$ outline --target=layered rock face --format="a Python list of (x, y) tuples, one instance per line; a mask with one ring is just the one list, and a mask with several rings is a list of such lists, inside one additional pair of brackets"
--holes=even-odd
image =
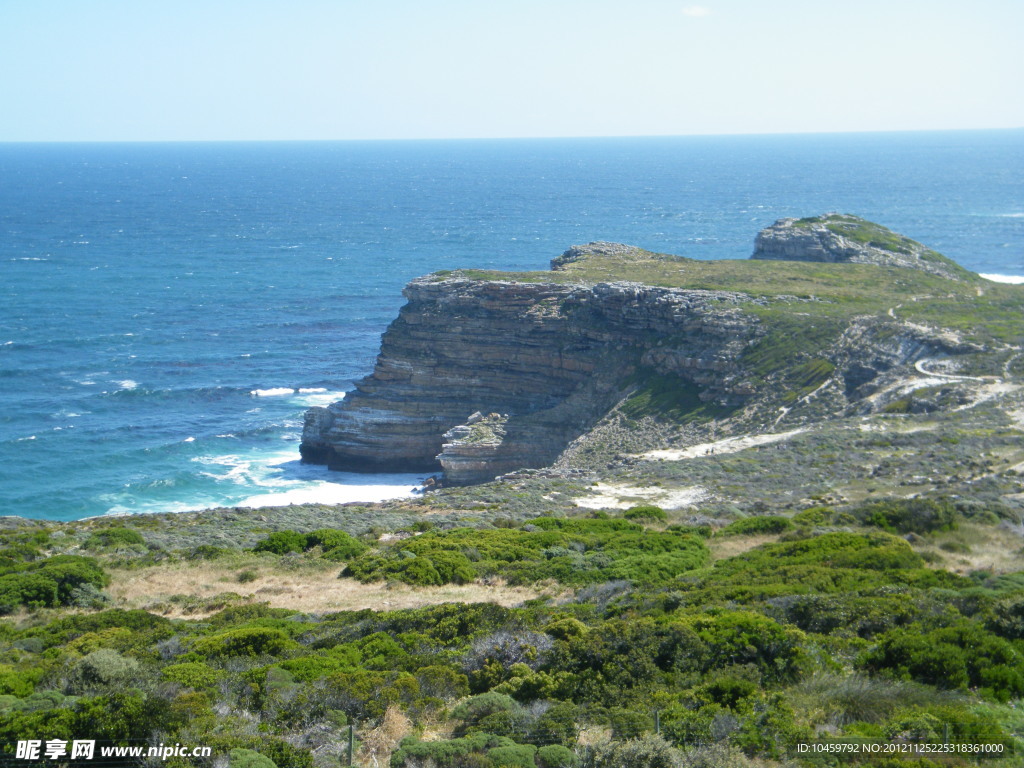
[[(737, 308), (741, 295), (727, 292), (662, 288), (630, 283), (612, 283), (582, 286), (429, 276), (412, 281), (403, 292), (408, 301), (385, 334), (375, 368), (342, 402), (307, 412), (301, 448), (303, 460), (347, 471), (392, 472), (446, 470), (448, 483), (479, 482), (516, 469), (549, 465), (569, 442), (587, 430), (620, 399), (636, 366), (651, 366), (700, 387), (702, 399), (738, 403), (751, 393), (737, 360), (745, 346), (761, 332), (757, 321)], [(486, 420), (487, 435), (477, 425)]]
[(879, 225), (854, 216), (838, 214), (827, 214), (823, 216), (800, 219), (785, 218), (764, 229), (757, 235), (752, 259), (823, 262), (833, 263), (848, 262), (917, 269), (944, 277), (958, 279), (963, 277), (965, 271), (953, 262), (921, 244)]

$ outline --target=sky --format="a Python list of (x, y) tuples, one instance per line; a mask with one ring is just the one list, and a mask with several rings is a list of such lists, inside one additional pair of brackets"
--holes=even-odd
[(1024, 127), (1024, 0), (461, 0), (0, 0), (0, 141), (340, 140), (789, 133)]

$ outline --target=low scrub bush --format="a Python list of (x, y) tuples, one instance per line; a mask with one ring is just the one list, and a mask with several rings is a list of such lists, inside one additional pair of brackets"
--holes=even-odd
[(193, 650), (202, 656), (213, 658), (237, 656), (249, 656), (280, 655), (300, 647), (284, 631), (275, 628), (259, 627), (241, 627), (202, 638), (195, 642)]
[(912, 679), (941, 688), (977, 689), (988, 698), (1004, 702), (1024, 695), (1024, 657), (1009, 641), (988, 632), (976, 624), (964, 621), (955, 625), (926, 632), (896, 629), (880, 637), (878, 645), (860, 658), (858, 666), (871, 672), (888, 674), (898, 679)]
[(895, 499), (865, 504), (851, 511), (857, 519), (864, 524), (876, 526), (893, 533), (907, 533), (926, 534), (934, 531), (951, 530), (955, 528), (959, 517), (955, 505), (944, 499), (914, 498), (912, 499)]
[(135, 530), (124, 527), (110, 527), (97, 530), (87, 537), (83, 545), (87, 549), (122, 548), (136, 546), (145, 546), (145, 538)]
[(732, 522), (718, 533), (723, 536), (779, 534), (793, 529), (793, 523), (786, 517), (766, 515), (746, 518)]

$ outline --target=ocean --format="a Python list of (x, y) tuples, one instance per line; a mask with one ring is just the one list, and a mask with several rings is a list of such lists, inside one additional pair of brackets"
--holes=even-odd
[(411, 494), (421, 475), (346, 475), (298, 463), (298, 442), (304, 408), (337, 400), (372, 368), (381, 335), (403, 302), (400, 289), (413, 276), (451, 268), (541, 269), (570, 245), (605, 239), (700, 259), (747, 258), (758, 230), (779, 218), (836, 211), (857, 214), (901, 232), (984, 274), (1024, 280), (1024, 130), (830, 135), (455, 141), (100, 144), (0, 144), (0, 514), (62, 520), (104, 515), (311, 502), (368, 501)]

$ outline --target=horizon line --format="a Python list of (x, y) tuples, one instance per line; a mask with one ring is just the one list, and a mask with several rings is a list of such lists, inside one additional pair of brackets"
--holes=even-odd
[(1024, 131), (1024, 126), (992, 128), (946, 128), (807, 131), (695, 133), (665, 134), (558, 135), (538, 136), (478, 136), (456, 137), (400, 137), (378, 138), (292, 138), (214, 139), (0, 139), (0, 145), (27, 144), (194, 144), (323, 143), (443, 142), (460, 141), (523, 141), (624, 139), (758, 137), (870, 135), (879, 134), (960, 133), (1004, 132)]

